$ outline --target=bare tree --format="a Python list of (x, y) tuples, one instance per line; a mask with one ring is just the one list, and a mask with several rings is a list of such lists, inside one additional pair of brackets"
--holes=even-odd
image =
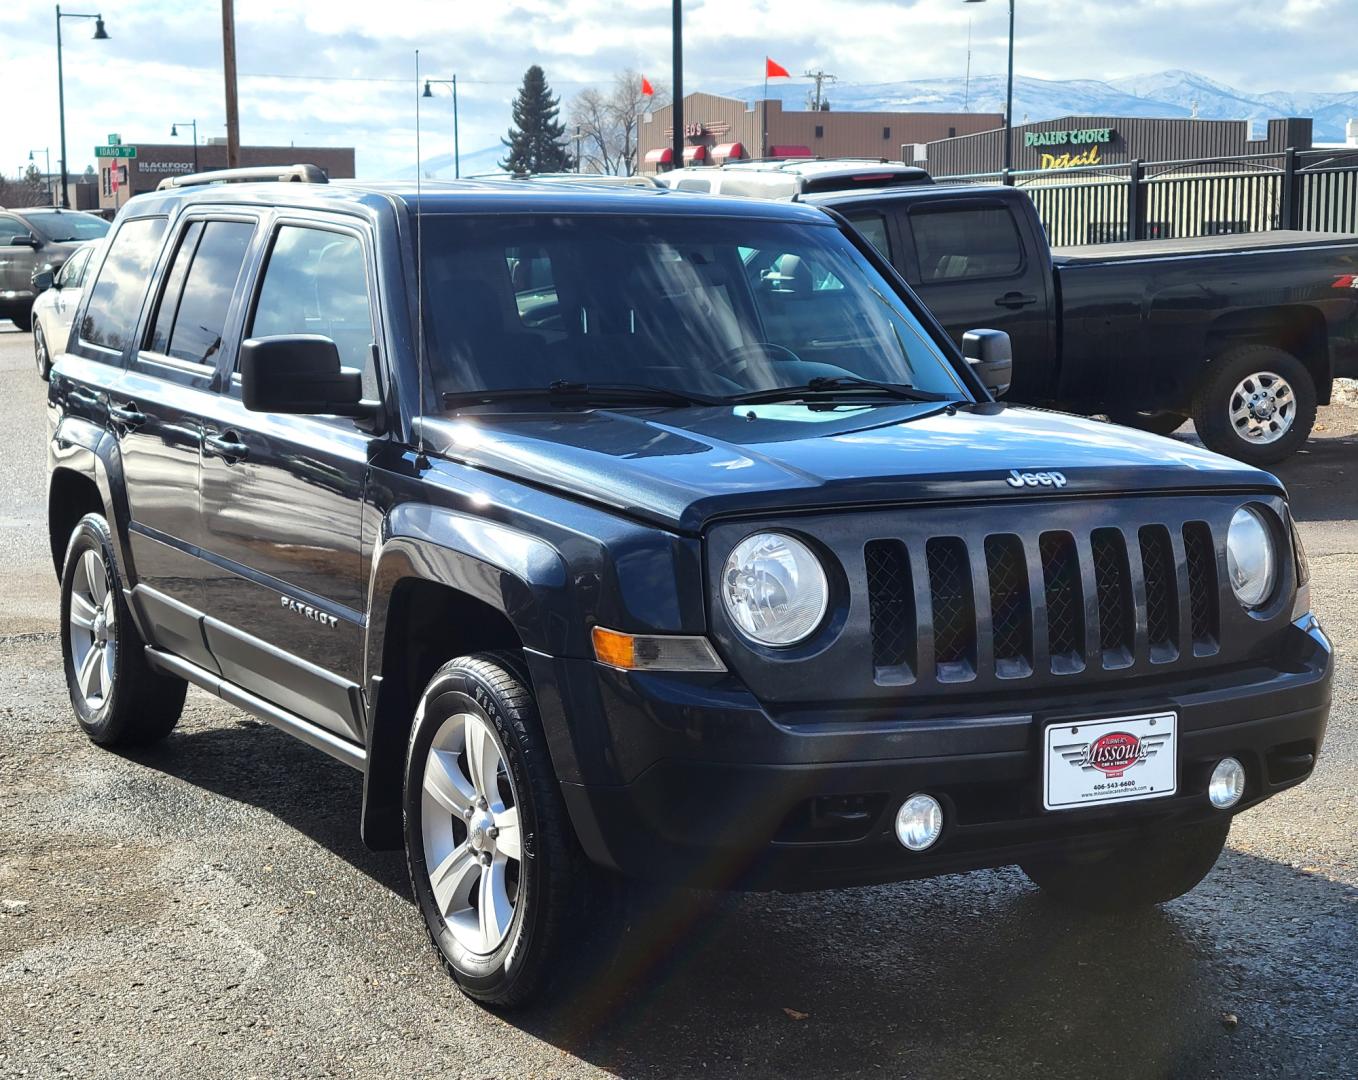
[(616, 74), (613, 85), (607, 92), (592, 88), (582, 91), (569, 103), (568, 130), (579, 129), (579, 151), (582, 171), (631, 176), (636, 172), (639, 130), (642, 114), (663, 106), (669, 101), (667, 88), (652, 79), (655, 94), (642, 95), (642, 76), (631, 69)]
[[(20, 207), (49, 205), (52, 201), (50, 192), (36, 166), (30, 163), (26, 169), (13, 179), (0, 175), (0, 206)], [(2, 243), (8, 243), (7, 236)]]

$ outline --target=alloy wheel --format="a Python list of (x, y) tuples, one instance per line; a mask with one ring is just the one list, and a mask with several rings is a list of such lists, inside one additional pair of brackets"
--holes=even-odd
[(91, 712), (96, 712), (103, 707), (113, 689), (116, 642), (114, 632), (114, 597), (105, 564), (97, 550), (89, 549), (82, 554), (72, 580), (67, 630), (76, 689)]
[(1270, 444), (1285, 436), (1292, 427), (1297, 415), (1297, 402), (1290, 382), (1274, 372), (1260, 372), (1247, 376), (1239, 382), (1229, 398), (1228, 411), (1231, 423), (1237, 434), (1247, 442), (1258, 444)]
[(39, 324), (35, 321), (33, 333), (34, 337), (34, 347), (36, 364), (40, 376), (46, 379), (49, 363), (45, 338)]
[(437, 908), (457, 941), (472, 954), (486, 955), (495, 951), (508, 936), (521, 890), (522, 863), (519, 803), (500, 743), (486, 718), (463, 712), (445, 719), (433, 738), (423, 774), (421, 826), (426, 868)]

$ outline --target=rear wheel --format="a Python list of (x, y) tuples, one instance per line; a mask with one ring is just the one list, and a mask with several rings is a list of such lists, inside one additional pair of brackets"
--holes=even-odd
[(92, 513), (79, 521), (68, 544), (61, 586), (61, 621), (64, 664), (69, 693), (79, 724), (93, 742), (107, 747), (145, 744), (167, 736), (179, 719), (187, 688), (185, 681), (155, 672), (147, 662), (143, 644), (124, 598), (108, 526), (103, 517)]
[(39, 377), (45, 381), (49, 379), (51, 364), (50, 355), (40, 321), (36, 322), (33, 328), (33, 333), (35, 360)]
[(1140, 411), (1109, 414), (1109, 419), (1114, 423), (1159, 435), (1167, 436), (1178, 430), (1189, 418), (1183, 413), (1167, 411)]
[(595, 938), (613, 907), (599, 903), (609, 883), (585, 858), (569, 825), (527, 678), (513, 658), (499, 654), (479, 654), (450, 661), (435, 674), (420, 700), (408, 748), (404, 799), (405, 839), (412, 887), (444, 967), (467, 995), (490, 1005), (521, 1006), (563, 976), (578, 975), (582, 944)]
[(1311, 374), (1296, 356), (1276, 347), (1265, 345), (1244, 345), (1228, 350), (1213, 362), (1193, 402), (1193, 419), (1199, 436), (1209, 448), (1251, 464), (1266, 465), (1281, 461), (1301, 446), (1309, 436), (1316, 417), (1317, 391)]
[(1230, 832), (1230, 818), (1173, 829), (1148, 831), (1102, 852), (1076, 856), (1058, 856), (1021, 863), (1022, 870), (1042, 891), (1060, 904), (1095, 913), (1108, 914), (1136, 911), (1174, 899), (1192, 890), (1215, 866)]

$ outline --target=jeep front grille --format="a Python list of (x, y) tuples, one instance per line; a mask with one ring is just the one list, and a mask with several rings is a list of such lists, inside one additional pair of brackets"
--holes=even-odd
[(1071, 675), (1086, 671), (1107, 671), (1172, 662), (1182, 655), (1207, 656), (1218, 651), (1219, 577), (1212, 530), (1206, 522), (1192, 521), (1173, 531), (1164, 525), (1048, 530), (1035, 535), (1021, 533), (871, 540), (864, 547), (874, 665), (877, 683), (910, 683), (924, 677), (940, 683), (968, 682), (981, 674), (1015, 680), (1038, 674)]

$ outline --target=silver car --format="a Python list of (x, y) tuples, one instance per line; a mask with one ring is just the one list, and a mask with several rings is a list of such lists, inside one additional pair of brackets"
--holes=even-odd
[(40, 378), (47, 380), (51, 368), (53, 351), (64, 352), (74, 316), (80, 301), (82, 289), (95, 254), (103, 241), (97, 240), (81, 244), (55, 272), (48, 270), (40, 271), (33, 276), (33, 286), (42, 290), (34, 301), (32, 309), (32, 329), (36, 364)]

